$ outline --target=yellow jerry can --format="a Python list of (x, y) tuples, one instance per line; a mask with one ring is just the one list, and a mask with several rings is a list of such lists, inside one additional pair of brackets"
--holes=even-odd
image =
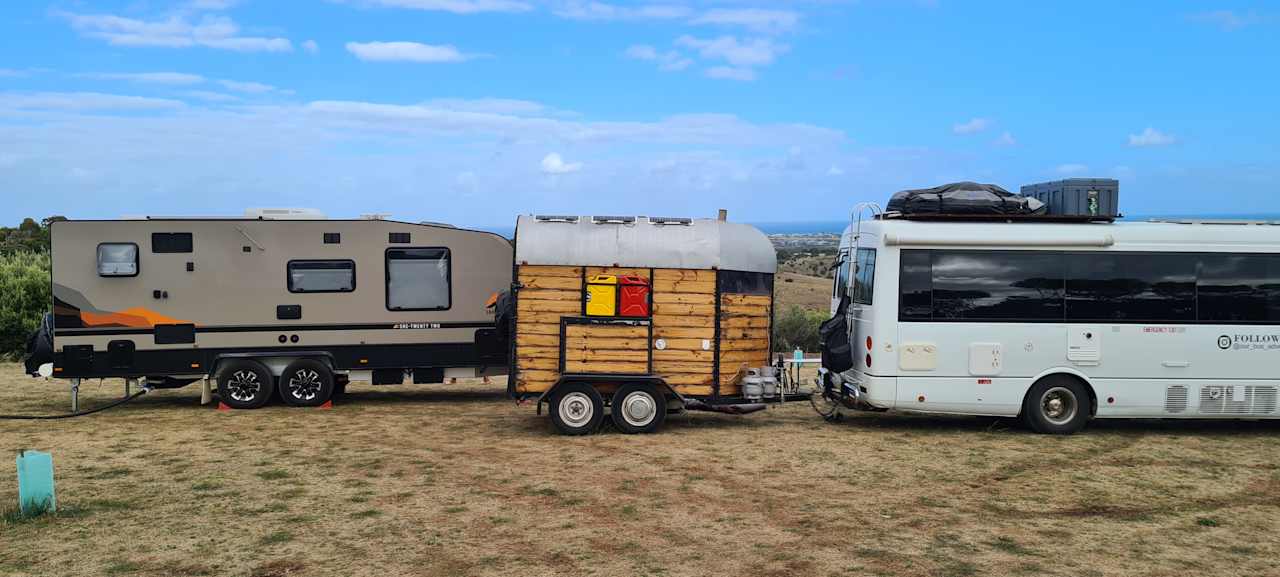
[(618, 278), (614, 275), (594, 275), (587, 280), (586, 306), (586, 315), (591, 316), (616, 316), (617, 290)]

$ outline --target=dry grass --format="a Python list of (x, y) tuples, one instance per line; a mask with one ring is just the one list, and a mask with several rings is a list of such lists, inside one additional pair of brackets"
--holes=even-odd
[(778, 274), (775, 283), (776, 301), (780, 311), (793, 304), (799, 305), (805, 308), (826, 313), (830, 310), (831, 303), (832, 279), (785, 272)]
[[(41, 519), (0, 518), (0, 575), (232, 575), (236, 576), (399, 575), (1064, 575), (1275, 574), (1280, 548), (1280, 474), (1276, 441), (1280, 423), (1099, 423), (1084, 434), (1065, 438), (1032, 435), (998, 420), (857, 414), (839, 423), (825, 423), (801, 403), (745, 417), (698, 414), (671, 418), (662, 435), (628, 436), (609, 431), (582, 439), (555, 436), (547, 419), (504, 399), (502, 385), (372, 387), (361, 384), (332, 411), (272, 408), (229, 413), (198, 406), (198, 388), (158, 392), (119, 409), (80, 419), (45, 422), (0, 421), (0, 446), (53, 451), (62, 512)], [(65, 384), (28, 379), (13, 365), (0, 366), (0, 404), (6, 412), (55, 412), (67, 409)], [(86, 384), (83, 402), (90, 407), (121, 393), (120, 383)], [(0, 478), (0, 505), (17, 501), (11, 466)]]

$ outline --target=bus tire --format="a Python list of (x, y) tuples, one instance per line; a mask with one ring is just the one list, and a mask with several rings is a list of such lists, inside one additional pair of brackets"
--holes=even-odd
[(225, 362), (218, 373), (217, 382), (219, 399), (224, 404), (235, 409), (256, 409), (262, 407), (270, 400), (274, 386), (272, 374), (262, 363), (247, 359), (237, 359)]
[(1072, 434), (1082, 429), (1091, 417), (1091, 398), (1085, 385), (1077, 379), (1063, 375), (1052, 375), (1041, 379), (1033, 385), (1024, 399), (1022, 417), (1025, 423), (1036, 432), (1044, 434)]
[(334, 375), (327, 365), (314, 359), (298, 359), (288, 365), (279, 378), (278, 391), (283, 402), (289, 406), (308, 407), (319, 406), (330, 400), (334, 390)]
[(623, 384), (612, 397), (611, 410), (612, 421), (619, 430), (628, 434), (650, 434), (661, 428), (666, 416), (666, 398), (654, 384), (637, 382)]
[(588, 384), (580, 382), (568, 382), (558, 387), (550, 400), (550, 408), (551, 418), (557, 430), (562, 434), (574, 436), (590, 434), (596, 431), (603, 420), (604, 412), (603, 399), (597, 390)]

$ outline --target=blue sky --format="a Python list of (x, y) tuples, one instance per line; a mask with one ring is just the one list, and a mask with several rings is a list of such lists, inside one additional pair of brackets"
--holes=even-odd
[(25, 216), (230, 215), (252, 206), (313, 206), (336, 218), (371, 213), (476, 226), (510, 225), (518, 212), (711, 216), (718, 207), (745, 221), (840, 220), (858, 200), (885, 200), (893, 191), (959, 180), (992, 182), (1013, 190), (1022, 184), (1066, 177), (1121, 178), (1121, 207), (1126, 213), (1280, 213), (1280, 64), (1280, 4), (1221, 2), (1057, 2), (656, 0), (652, 3), (515, 0), (73, 0), (23, 1), (0, 4), (0, 222), (13, 223)]

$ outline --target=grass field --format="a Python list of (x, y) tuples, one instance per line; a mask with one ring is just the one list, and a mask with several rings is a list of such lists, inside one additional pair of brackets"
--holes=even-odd
[[(658, 436), (629, 436), (610, 431), (580, 439), (555, 435), (547, 419), (505, 399), (502, 384), (384, 387), (353, 384), (352, 394), (330, 411), (269, 407), (259, 411), (223, 412), (199, 405), (199, 388), (156, 392), (118, 409), (73, 420), (34, 422), (0, 421), (3, 449), (38, 448), (54, 453), (60, 510), (56, 516), (19, 520), (12, 464), (0, 468), (0, 575), (223, 575), (250, 576), (377, 575), (1064, 575), (1274, 575), (1280, 551), (1280, 423), (1103, 422), (1074, 437), (1039, 437), (995, 419), (853, 414), (840, 423), (825, 423), (802, 403), (743, 417), (703, 414), (673, 417)], [(5, 413), (48, 413), (66, 410), (68, 398), (63, 382), (28, 379), (16, 365), (0, 365), (0, 405)], [(121, 394), (120, 382), (86, 383), (81, 402), (90, 407)]]

